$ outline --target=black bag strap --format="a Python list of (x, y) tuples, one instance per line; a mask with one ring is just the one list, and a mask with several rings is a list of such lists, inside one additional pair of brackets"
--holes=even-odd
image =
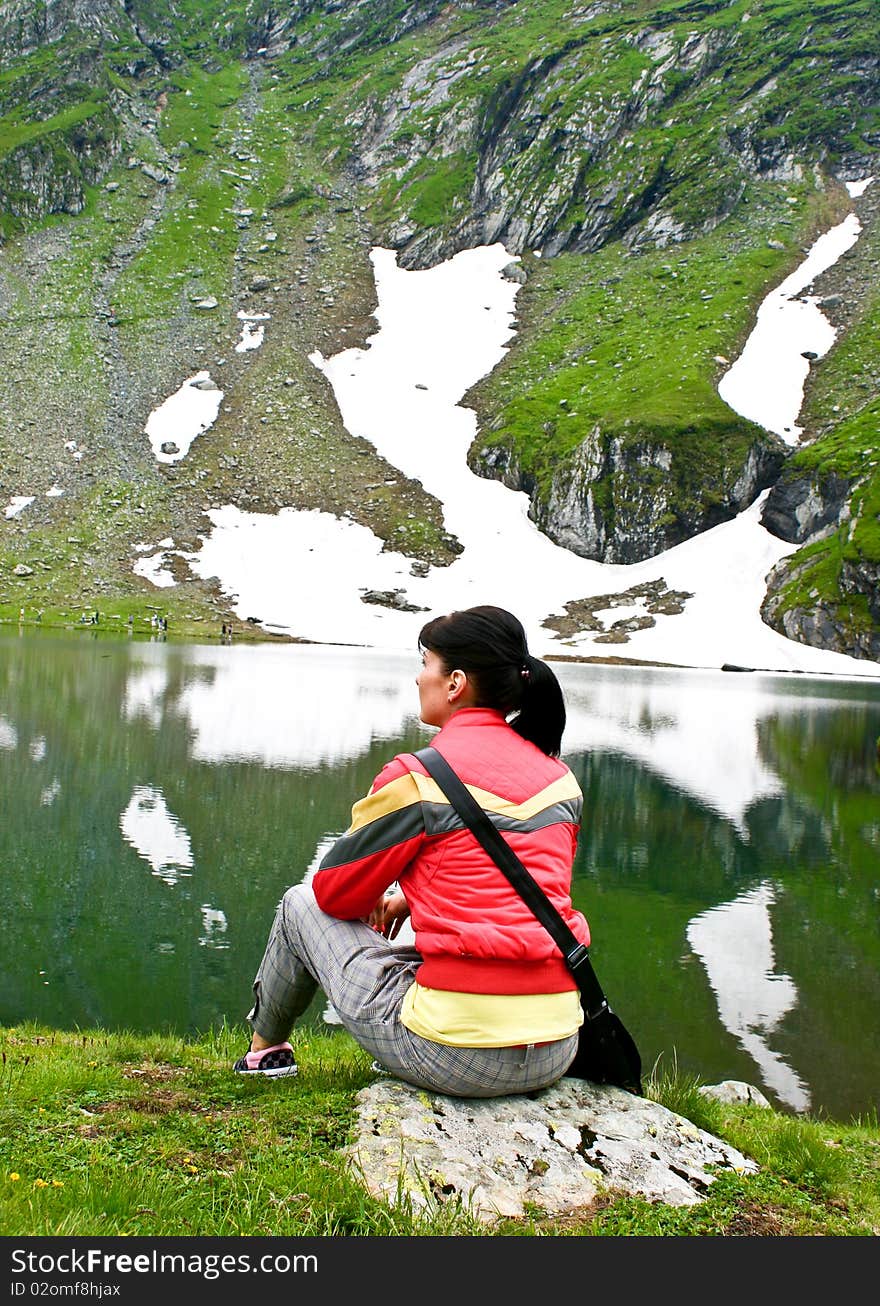
[(560, 949), (569, 968), (576, 980), (589, 1016), (594, 1019), (608, 1004), (591, 964), (587, 947), (579, 941), (546, 895), (473, 797), (453, 769), (437, 750), (429, 746), (414, 754), (438, 785), (460, 817), (518, 892)]

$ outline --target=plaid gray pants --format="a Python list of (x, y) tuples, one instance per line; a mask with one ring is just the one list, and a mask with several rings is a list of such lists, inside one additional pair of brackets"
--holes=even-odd
[(332, 1004), (342, 1024), (361, 1047), (394, 1076), (427, 1090), (461, 1097), (492, 1097), (537, 1090), (558, 1081), (577, 1052), (577, 1035), (544, 1045), (494, 1048), (456, 1048), (425, 1039), (407, 1029), (400, 1021), (401, 1004), (423, 959), (413, 947), (390, 942), (362, 921), (343, 921), (327, 915), (318, 907), (310, 884), (299, 884), (289, 889), (281, 901), (253, 987), (255, 1001), (247, 1019), (254, 1030), (271, 1044), (286, 1041), (295, 1021), (308, 1008), (319, 986)]

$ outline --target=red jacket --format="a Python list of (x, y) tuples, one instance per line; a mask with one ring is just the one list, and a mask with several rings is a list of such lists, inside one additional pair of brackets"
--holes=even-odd
[[(398, 881), (410, 908), (417, 948), (424, 960), (416, 979), (426, 987), (470, 993), (529, 994), (560, 992), (577, 987), (554, 941), (461, 820), (420, 763), (410, 754), (400, 754), (384, 766), (366, 798), (353, 805), (351, 826), (326, 855), (312, 882), (319, 907), (341, 920), (367, 917), (388, 885)], [(586, 918), (571, 906), (571, 873), (582, 812), (582, 793), (570, 769), (515, 733), (500, 713), (485, 708), (467, 708), (457, 711), (431, 742), (467, 785), (582, 943), (590, 943)]]

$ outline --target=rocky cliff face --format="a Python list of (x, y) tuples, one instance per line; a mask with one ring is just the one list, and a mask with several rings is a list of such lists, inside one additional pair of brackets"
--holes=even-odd
[(0, 60), (6, 64), (57, 43), (74, 31), (100, 38), (130, 36), (133, 30), (123, 0), (47, 0), (43, 3), (35, 3), (31, 0), (6, 0), (0, 7)]
[[(808, 53), (817, 33), (787, 34), (782, 16), (757, 30), (748, 15), (738, 24), (710, 20), (729, 5), (700, 5), (701, 26), (684, 26), (623, 13), (621, 6), (601, 1), (578, 9), (569, 29), (550, 42), (541, 30), (535, 41), (546, 50), (525, 61), (495, 66), (471, 36), (449, 41), (412, 66), (391, 96), (364, 101), (347, 119), (358, 135), (352, 163), (361, 182), (370, 190), (386, 184), (390, 173), (406, 187), (430, 160), (435, 170), (449, 170), (453, 197), (441, 220), (427, 225), (405, 209), (388, 223), (387, 236), (406, 267), (426, 267), (463, 248), (500, 241), (513, 252), (539, 248), (548, 257), (567, 251), (585, 253), (621, 237), (637, 248), (679, 241), (724, 219), (742, 198), (748, 179), (791, 180), (801, 178), (833, 148), (837, 165), (860, 166), (866, 157), (852, 141), (821, 139), (818, 129), (794, 127), (798, 112), (783, 89), (800, 59), (818, 66)], [(872, 52), (848, 55), (848, 46), (841, 50), (834, 83), (863, 86), (868, 102), (876, 102), (880, 85), (880, 59)], [(690, 108), (701, 115), (710, 96), (716, 101), (717, 122), (709, 156), (679, 133)], [(852, 96), (828, 88), (829, 95), (849, 117)], [(794, 131), (779, 129), (788, 118)], [(662, 122), (667, 134), (651, 130)]]
[(105, 174), (122, 147), (122, 134), (119, 122), (109, 110), (97, 108), (93, 115), (71, 127), (64, 127), (13, 149), (0, 160), (0, 209), (15, 218), (36, 219), (55, 213), (77, 214), (84, 208), (86, 186), (97, 181)]
[(534, 481), (504, 449), (484, 447), (473, 450), (470, 466), (479, 474), (502, 479), (507, 486), (530, 495), (530, 516), (553, 541), (581, 556), (606, 563), (634, 563), (650, 557), (738, 514), (775, 480), (786, 456), (783, 444), (772, 438), (756, 438), (744, 461), (721, 478), (689, 486), (676, 449), (654, 440), (624, 440), (595, 429), (553, 475), (548, 495), (541, 495)]
[[(138, 46), (138, 36), (120, 0), (54, 0), (38, 5), (13, 0), (0, 5), (0, 66), (18, 70), (12, 121), (6, 131), (0, 130), (0, 211), (14, 219), (36, 220), (53, 213), (77, 214), (84, 206), (85, 188), (105, 175), (122, 148), (127, 119), (137, 111), (136, 100), (108, 77), (105, 46)], [(10, 108), (9, 91), (0, 106), (5, 113)], [(144, 67), (134, 60), (135, 72)], [(145, 50), (146, 63), (153, 60)]]
[(870, 478), (861, 475), (850, 480), (831, 474), (824, 477), (783, 476), (768, 496), (761, 522), (776, 535), (795, 543), (819, 547), (827, 540), (832, 550), (843, 554), (836, 570), (834, 593), (825, 593), (812, 574), (816, 566), (817, 548), (784, 560), (767, 576), (767, 594), (761, 609), (764, 620), (785, 635), (802, 642), (874, 660), (880, 660), (880, 562), (858, 553), (846, 558), (847, 545), (855, 538), (863, 511), (863, 495)]
[(784, 472), (771, 490), (762, 512), (762, 523), (771, 533), (788, 542), (802, 544), (829, 534), (849, 517), (849, 504), (852, 488), (851, 481), (831, 472), (827, 476), (798, 474), (796, 470), (790, 469)]
[[(809, 605), (786, 600), (785, 585), (797, 582), (808, 569), (808, 564), (782, 562), (768, 576), (768, 593), (761, 610), (763, 619), (787, 637), (806, 644), (876, 661), (880, 660), (880, 564), (843, 562), (839, 580), (839, 594), (832, 600), (823, 599), (816, 590), (810, 595)], [(866, 606), (869, 621), (853, 621), (853, 605)]]

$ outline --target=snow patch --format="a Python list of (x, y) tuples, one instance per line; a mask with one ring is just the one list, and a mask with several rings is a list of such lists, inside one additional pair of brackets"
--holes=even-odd
[(873, 177), (845, 182), (846, 188), (851, 198), (860, 198), (870, 184), (874, 181)]
[[(202, 370), (187, 380), (168, 398), (150, 414), (145, 429), (157, 462), (176, 463), (186, 456), (195, 438), (210, 428), (217, 418), (224, 393), (212, 382), (208, 371)], [(169, 451), (163, 453), (162, 445), (175, 446)], [(201, 388), (209, 384), (211, 388)]]
[(862, 228), (858, 218), (851, 213), (844, 221), (817, 239), (805, 260), (761, 303), (754, 328), (741, 355), (724, 376), (718, 386), (718, 394), (734, 411), (778, 435), (789, 445), (795, 445), (803, 429), (795, 423), (803, 402), (803, 392), (810, 361), (805, 354), (822, 357), (833, 344), (836, 332), (819, 308), (816, 297), (801, 294), (817, 276), (835, 263), (857, 240)]
[(150, 556), (136, 560), (133, 566), (133, 573), (146, 579), (157, 588), (165, 588), (174, 587), (177, 583), (172, 573), (165, 569), (166, 554), (163, 550)]
[(6, 519), (11, 519), (17, 516), (27, 507), (35, 501), (35, 496), (30, 496), (20, 495), (18, 496), (12, 496), (5, 510), (5, 515)]
[(241, 353), (256, 349), (263, 343), (265, 327), (263, 324), (270, 319), (270, 314), (266, 313), (258, 314), (250, 314), (242, 310), (236, 315), (243, 324), (241, 337), (235, 348), (236, 352)]

